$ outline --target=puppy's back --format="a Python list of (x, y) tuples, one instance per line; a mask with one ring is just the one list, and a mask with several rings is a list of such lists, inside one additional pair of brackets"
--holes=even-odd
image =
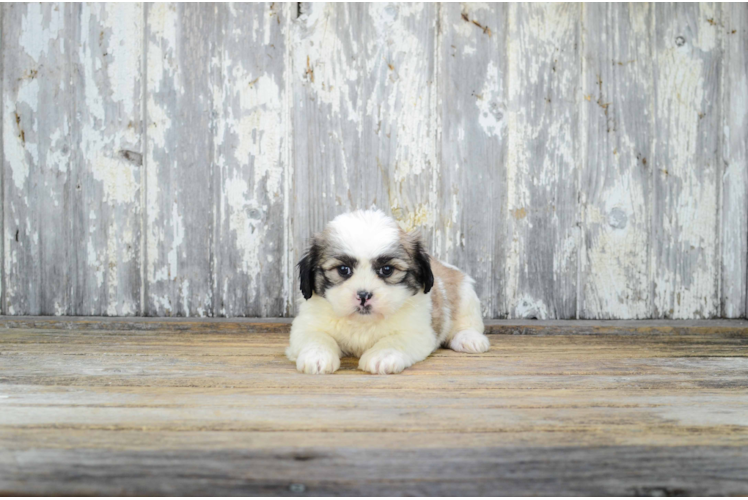
[(470, 279), (467, 275), (458, 269), (442, 262), (432, 257), (430, 261), (431, 267), (434, 277), (434, 286), (431, 292), (432, 306), (432, 326), (440, 341), (443, 342), (452, 330), (453, 319), (457, 317), (461, 301), (461, 290), (464, 281)]

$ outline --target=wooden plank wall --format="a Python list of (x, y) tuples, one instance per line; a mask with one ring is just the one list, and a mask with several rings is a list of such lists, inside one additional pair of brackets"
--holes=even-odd
[(2, 9), (2, 313), (7, 315), (286, 316), (294, 314), (297, 284), (293, 268), (310, 236), (338, 212), (376, 206), (394, 215), (407, 228), (420, 227), (434, 254), (467, 270), (475, 279), (487, 318), (675, 318), (746, 317), (748, 252), (748, 4), (382, 4), (266, 3), (262, 4), (3, 4)]

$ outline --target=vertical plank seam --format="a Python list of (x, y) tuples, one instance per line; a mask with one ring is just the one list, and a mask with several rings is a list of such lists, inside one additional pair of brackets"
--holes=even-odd
[[(496, 281), (496, 275), (501, 276), (501, 282), (493, 293), (501, 293), (501, 297), (496, 296), (496, 318), (506, 319), (510, 318), (506, 285), (508, 278), (506, 264), (512, 246), (507, 244), (508, 238), (502, 238), (507, 232), (506, 226), (501, 223), (506, 221), (509, 214), (508, 209), (509, 198), (508, 191), (508, 166), (510, 139), (509, 127), (505, 126), (501, 148), (503, 163), (497, 177), (500, 187), (504, 188), (502, 195), (502, 202), (499, 207), (500, 212), (496, 222), (495, 231), (493, 236), (494, 240), (501, 237), (501, 243), (494, 241), (494, 245), (500, 247), (502, 259), (497, 262), (492, 263), (492, 280)], [(500, 55), (504, 59), (501, 79), (504, 90), (505, 116), (509, 115), (510, 103), (510, 88), (509, 81), (511, 70), (509, 58), (510, 50), (510, 7), (507, 3), (502, 10), (503, 20), (503, 42)]]
[(649, 39), (647, 46), (649, 53), (650, 70), (649, 77), (649, 94), (648, 99), (650, 110), (648, 117), (650, 134), (650, 175), (642, 174), (642, 182), (646, 182), (645, 215), (644, 219), (646, 224), (645, 231), (647, 236), (646, 243), (647, 247), (646, 256), (646, 270), (648, 274), (648, 292), (646, 313), (642, 319), (650, 319), (654, 317), (654, 298), (652, 285), (653, 273), (652, 262), (654, 242), (652, 238), (652, 233), (654, 212), (653, 199), (654, 187), (653, 180), (657, 165), (655, 152), (652, 147), (656, 139), (655, 120), (655, 101), (656, 89), (654, 80), (653, 45), (657, 44), (653, 34), (653, 26), (655, 15), (655, 5), (650, 2), (648, 19), (650, 20)]
[(441, 71), (441, 26), (442, 4), (440, 2), (435, 5), (436, 10), (435, 14), (434, 51), (433, 62), (434, 66), (433, 75), (434, 80), (431, 89), (432, 93), (430, 97), (430, 109), (432, 114), (433, 134), (433, 142), (432, 146), (433, 160), (431, 182), (431, 194), (429, 202), (430, 208), (429, 210), (432, 218), (431, 237), (432, 253), (436, 253), (434, 246), (436, 242), (437, 222), (436, 212), (437, 206), (439, 176), (441, 165), (441, 112), (439, 105), (442, 84)]
[(586, 132), (588, 106), (584, 106), (585, 100), (583, 96), (585, 89), (587, 68), (585, 62), (586, 57), (585, 16), (585, 3), (580, 4), (578, 43), (580, 84), (577, 92), (578, 110), (579, 114), (577, 128), (579, 136), (577, 157), (580, 161), (578, 165), (576, 178), (577, 228), (577, 269), (575, 319), (581, 319), (583, 298), (582, 289), (582, 267), (583, 260), (586, 256), (586, 250), (584, 244), (585, 239), (586, 221), (585, 213), (582, 201), (581, 184), (581, 178), (588, 162), (588, 144)]
[[(719, 39), (720, 55), (719, 60), (720, 68), (718, 73), (719, 79), (717, 90), (719, 104), (717, 108), (718, 115), (716, 165), (715, 169), (716, 175), (717, 205), (716, 223), (717, 239), (716, 264), (715, 268), (717, 283), (717, 317), (726, 317), (726, 313), (722, 285), (724, 256), (722, 252), (724, 247), (723, 242), (724, 235), (723, 194), (724, 170), (723, 165), (725, 144), (727, 137), (724, 131), (725, 103), (725, 74), (727, 65), (725, 59), (727, 53), (725, 49), (726, 38), (723, 34), (723, 29), (717, 29)], [(718, 26), (724, 26), (724, 11), (723, 4), (719, 2), (719, 21)]]
[[(5, 163), (3, 133), (4, 135), (4, 117), (0, 121), (0, 195), (1, 199), (0, 204), (0, 258), (3, 260), (0, 263), (0, 315), (4, 315), (6, 311), (5, 305), (7, 284), (6, 279), (6, 270), (5, 265), (6, 261), (5, 228), (6, 201), (5, 190)], [(4, 103), (4, 62), (5, 38), (4, 21), (6, 6), (5, 2), (0, 7), (0, 97)]]
[[(739, 17), (737, 33), (740, 35), (739, 46), (743, 45), (747, 35), (748, 26), (746, 26), (745, 21), (748, 17), (748, 4), (742, 4), (743, 11)], [(748, 319), (748, 248), (746, 248), (746, 265), (744, 277), (744, 312), (743, 317)], [(748, 213), (748, 179), (744, 178), (744, 187), (743, 185), (744, 198), (743, 202), (746, 207), (744, 213)], [(744, 57), (742, 71), (748, 71), (748, 63), (747, 65)], [(748, 137), (744, 138), (744, 150), (748, 149), (745, 146), (748, 142)]]
[(147, 93), (148, 89), (147, 82), (148, 24), (148, 2), (142, 2), (142, 43), (141, 66), (141, 135), (142, 161), (140, 201), (141, 207), (140, 261), (140, 275), (141, 279), (140, 292), (140, 316), (147, 316), (146, 306), (147, 270), (147, 248), (148, 216), (147, 190), (148, 182), (148, 136)]
[(284, 4), (285, 22), (285, 39), (286, 45), (284, 55), (284, 67), (283, 71), (284, 79), (283, 115), (286, 141), (283, 151), (284, 159), (284, 189), (283, 222), (284, 226), (283, 235), (283, 280), (282, 291), (284, 302), (284, 310), (280, 312), (282, 316), (287, 317), (291, 315), (293, 308), (293, 233), (295, 226), (295, 219), (291, 214), (291, 205), (292, 201), (291, 194), (294, 180), (293, 149), (294, 125), (292, 112), (293, 96), (292, 46), (293, 38), (293, 28), (292, 7), (296, 7), (297, 18), (301, 8), (300, 3)]
[[(512, 93), (512, 50), (511, 46), (513, 33), (511, 31), (516, 3), (507, 3), (505, 10), (506, 42), (504, 49), (506, 70), (503, 78), (506, 90), (507, 99), (506, 106), (508, 116), (514, 108)], [(506, 224), (499, 233), (505, 236), (505, 241), (509, 241), (511, 222), (507, 222), (511, 211), (510, 188), (509, 153), (513, 140), (511, 128), (507, 124), (506, 143), (507, 159), (503, 168), (504, 184), (506, 191), (503, 201), (503, 208), (507, 218), (501, 217), (500, 221)], [(507, 248), (502, 264), (502, 274), (504, 278), (502, 300), (500, 305), (503, 311), (502, 317), (509, 319), (514, 317), (511, 308), (511, 301), (509, 296), (508, 283), (510, 279), (508, 265), (512, 252), (511, 243)]]
[[(65, 41), (70, 43), (70, 48), (65, 47), (66, 61), (65, 67), (68, 74), (68, 83), (71, 89), (75, 87), (75, 78), (78, 73), (76, 66), (76, 56), (81, 56), (77, 49), (78, 42), (82, 36), (81, 30), (82, 14), (82, 4), (71, 3), (65, 27)], [(80, 260), (78, 252), (73, 252), (73, 257), (66, 251), (64, 255), (66, 260), (65, 267), (71, 276), (62, 297), (67, 302), (66, 306), (67, 314), (83, 314), (83, 310), (77, 307), (77, 283), (80, 271)], [(69, 177), (67, 183), (69, 194), (69, 203), (72, 204), (78, 201), (78, 195), (76, 191), (77, 181), (80, 177), (80, 149), (74, 146), (71, 150), (68, 162)], [(72, 144), (81, 144), (82, 134), (80, 121), (74, 118), (70, 132), (73, 138)], [(66, 220), (70, 234), (76, 240), (84, 235), (78, 235), (78, 227), (73, 217), (68, 216), (69, 221)], [(70, 117), (77, 117), (79, 106), (77, 95), (73, 94), (69, 99), (71, 108)], [(46, 299), (40, 302), (40, 310), (43, 315)], [(44, 232), (39, 230), (40, 247)], [(63, 200), (63, 210), (67, 209), (69, 214), (70, 206), (66, 206)], [(42, 285), (40, 291), (44, 294), (47, 287)], [(68, 271), (72, 266), (73, 274)], [(74, 261), (71, 266), (70, 260)]]
[(657, 170), (659, 159), (657, 153), (657, 143), (658, 133), (656, 125), (657, 80), (655, 76), (658, 56), (656, 30), (656, 3), (650, 3), (651, 13), (649, 30), (650, 40), (649, 46), (651, 66), (651, 77), (652, 91), (650, 97), (650, 128), (653, 132), (651, 136), (650, 151), (652, 162), (652, 166), (649, 180), (650, 184), (649, 197), (650, 213), (648, 219), (649, 250), (648, 255), (649, 261), (647, 265), (648, 270), (649, 302), (649, 318), (659, 317), (655, 308), (655, 298), (656, 286), (654, 278), (654, 267), (656, 247), (655, 233), (657, 212), (656, 208)]
[[(212, 213), (208, 220), (212, 219), (212, 226), (209, 233), (211, 240), (208, 245), (209, 251), (209, 274), (210, 306), (205, 315), (209, 317), (216, 317), (220, 314), (218, 284), (218, 264), (219, 225), (218, 217), (221, 201), (220, 184), (221, 170), (217, 165), (216, 149), (218, 145), (216, 138), (218, 127), (219, 114), (216, 110), (216, 86), (221, 84), (221, 78), (223, 74), (223, 52), (218, 35), (221, 4), (210, 4), (212, 19), (208, 49), (208, 60), (205, 61), (208, 81), (209, 110), (209, 146), (208, 150), (210, 171), (208, 191), (212, 200)], [(217, 68), (214, 67), (213, 60), (217, 60)], [(200, 306), (198, 304), (197, 309), (199, 317)], [(223, 96), (223, 91), (217, 95)], [(216, 72), (220, 74), (216, 79)], [(246, 316), (246, 308), (244, 312)]]

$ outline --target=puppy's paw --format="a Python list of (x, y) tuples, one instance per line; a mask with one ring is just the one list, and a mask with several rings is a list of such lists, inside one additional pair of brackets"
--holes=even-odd
[(321, 346), (312, 345), (302, 349), (297, 358), (296, 363), (297, 371), (308, 374), (330, 374), (338, 370), (340, 366), (340, 360), (337, 354), (333, 352), (329, 349)]
[(470, 353), (482, 353), (488, 351), (490, 347), (490, 343), (487, 337), (483, 334), (475, 330), (469, 329), (458, 332), (449, 343), (449, 347), (454, 351)]
[(367, 352), (360, 358), (359, 365), (359, 369), (375, 374), (393, 374), (402, 372), (404, 369), (412, 365), (412, 361), (410, 357), (404, 353), (395, 349), (382, 349)]

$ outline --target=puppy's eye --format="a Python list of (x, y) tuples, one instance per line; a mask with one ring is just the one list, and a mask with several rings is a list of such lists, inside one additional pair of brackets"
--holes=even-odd
[(395, 269), (391, 266), (384, 266), (379, 269), (379, 274), (384, 277), (386, 277), (391, 276)]
[(338, 269), (339, 275), (344, 277), (349, 276), (352, 274), (352, 270), (347, 266), (339, 266)]

